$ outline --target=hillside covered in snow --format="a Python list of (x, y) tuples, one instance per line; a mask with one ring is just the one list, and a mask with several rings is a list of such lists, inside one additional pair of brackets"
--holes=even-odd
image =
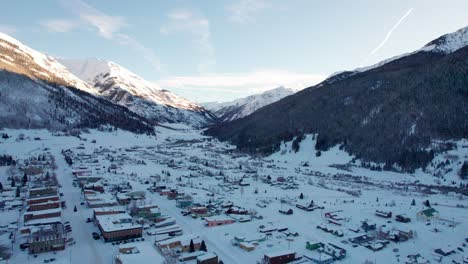
[(445, 35), (429, 43), (415, 52), (361, 71), (345, 72), (335, 75), (315, 86), (308, 88), (275, 103), (269, 105), (242, 119), (216, 126), (207, 131), (207, 135), (212, 135), (235, 144), (239, 149), (250, 152), (267, 154), (277, 151), (282, 141), (290, 141), (295, 137), (301, 139), (303, 134), (318, 134), (315, 148), (322, 151), (338, 145), (358, 158), (379, 163), (385, 163), (387, 167), (395, 166), (411, 170), (425, 166), (431, 161), (435, 154), (443, 150), (444, 146), (434, 147), (431, 142), (442, 140), (457, 140), (468, 137), (468, 124), (466, 120), (468, 113), (468, 50), (467, 44), (468, 32), (467, 27), (453, 33)]

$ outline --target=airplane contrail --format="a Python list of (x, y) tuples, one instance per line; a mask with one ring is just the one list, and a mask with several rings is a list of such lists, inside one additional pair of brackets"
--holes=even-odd
[(395, 29), (412, 13), (413, 9), (414, 8), (410, 8), (398, 21), (387, 33), (385, 38), (384, 39), (369, 55), (373, 55), (375, 53), (382, 47), (383, 47), (390, 37)]

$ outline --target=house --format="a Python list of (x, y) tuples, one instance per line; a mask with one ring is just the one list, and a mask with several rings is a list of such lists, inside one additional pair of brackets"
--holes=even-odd
[(296, 252), (291, 250), (285, 250), (281, 251), (274, 252), (268, 253), (266, 253), (263, 258), (263, 264), (282, 264), (291, 262), (295, 260), (296, 256)]
[(255, 245), (252, 244), (248, 242), (240, 242), (239, 245), (240, 248), (243, 249), (248, 252), (255, 250)]
[(246, 235), (237, 235), (233, 237), (232, 244), (236, 245), (242, 242), (246, 242), (253, 243), (262, 242), (266, 240), (266, 235), (262, 234), (254, 233), (250, 233)]
[(192, 207), (190, 208), (190, 212), (197, 215), (207, 215), (208, 211), (209, 210), (205, 207), (203, 206), (200, 206), (196, 207)]
[(182, 252), (186, 252), (190, 251), (190, 241), (193, 241), (195, 251), (198, 251), (201, 245), (201, 240), (198, 236), (190, 235), (185, 235), (183, 236), (176, 237), (161, 241), (155, 243), (158, 248), (162, 250), (165, 249), (169, 249), (180, 248)]
[(364, 221), (363, 220), (361, 226), (365, 232), (370, 232), (368, 231), (376, 230), (376, 224), (374, 223), (372, 223), (367, 220)]
[(52, 224), (50, 225), (44, 225), (36, 227), (30, 229), (30, 235), (28, 239), (29, 247), (29, 254), (35, 254), (45, 252), (61, 250), (65, 249), (65, 239), (64, 228), (62, 224)]
[(102, 184), (98, 183), (89, 183), (84, 185), (84, 190), (90, 190), (98, 192), (103, 193), (105, 192), (104, 187)]
[(218, 256), (213, 253), (207, 253), (202, 255), (201, 255), (197, 257), (197, 264), (218, 264)]
[(124, 244), (120, 246), (118, 252), (114, 258), (114, 264), (131, 264), (136, 263), (141, 264), (145, 264), (164, 263), (165, 259), (150, 245), (152, 244), (144, 243), (132, 243), (128, 244)]
[(417, 255), (408, 255), (406, 260), (405, 263), (406, 264), (429, 264), (430, 262), (419, 254), (415, 254)]
[(306, 249), (311, 250), (315, 250), (324, 246), (324, 244), (320, 242), (316, 242), (315, 240), (315, 242), (307, 241), (306, 244)]
[(122, 205), (126, 205), (130, 203), (131, 199), (130, 197), (122, 193), (118, 193), (116, 196), (116, 197), (118, 204)]
[(323, 254), (315, 251), (316, 252), (308, 252), (304, 254), (304, 257), (307, 259), (311, 260), (312, 263), (321, 264), (329, 264), (334, 262), (334, 258), (331, 256), (327, 254)]
[(416, 216), (418, 220), (423, 221), (429, 221), (433, 220), (438, 219), (439, 215), (439, 212), (433, 208), (429, 208), (418, 212)]
[(186, 208), (192, 205), (193, 202), (192, 199), (187, 198), (183, 198), (181, 199), (177, 199), (176, 202), (176, 206), (180, 208)]
[(100, 230), (105, 241), (107, 242), (128, 239), (134, 238), (138, 238), (142, 236), (143, 226), (133, 223), (131, 216), (126, 213), (122, 213), (118, 214), (95, 215), (98, 227)]
[(343, 248), (331, 243), (328, 243), (323, 247), (319, 249), (319, 252), (322, 252), (329, 255), (329, 256), (333, 257), (333, 259), (337, 260), (341, 260), (345, 258), (347, 253), (347, 251)]
[(441, 248), (434, 250), (434, 254), (435, 253), (445, 257), (446, 256), (448, 256), (456, 252), (455, 251), (454, 249), (446, 248)]
[(217, 215), (219, 216), (215, 216), (207, 217), (205, 219), (205, 225), (207, 225), (209, 227), (218, 226), (222, 225), (231, 224), (235, 222), (233, 219), (227, 216)]
[(380, 217), (387, 218), (391, 218), (392, 216), (392, 212), (388, 212), (384, 211), (376, 210), (375, 215)]
[(404, 215), (397, 215), (395, 218), (396, 221), (399, 222), (406, 223), (411, 222), (411, 219), (408, 217)]
[(161, 213), (158, 206), (154, 204), (150, 204), (146, 205), (143, 205), (137, 206), (135, 211), (133, 215), (138, 217), (143, 218), (150, 220), (154, 220), (160, 216), (161, 216)]

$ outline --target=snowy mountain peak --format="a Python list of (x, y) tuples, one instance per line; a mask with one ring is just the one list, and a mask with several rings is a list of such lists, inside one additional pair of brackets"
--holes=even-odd
[(265, 106), (275, 102), (285, 97), (294, 94), (297, 90), (290, 88), (286, 88), (282, 86), (274, 89), (268, 90), (260, 94), (253, 95), (243, 98), (237, 99), (233, 101), (220, 103), (214, 102), (202, 104), (207, 108), (215, 113), (218, 118), (225, 122), (230, 121), (244, 117), (251, 114), (261, 108)]
[(96, 89), (98, 90), (99, 94), (114, 103), (127, 107), (136, 113), (151, 119), (155, 119), (161, 122), (181, 122), (197, 126), (202, 126), (214, 121), (214, 116), (199, 105), (191, 101), (160, 88), (155, 84), (147, 81), (129, 70), (114, 62), (94, 58), (89, 59), (62, 59), (61, 62), (72, 72), (87, 82)]
[(464, 27), (452, 33), (449, 33), (438, 38), (430, 42), (424, 46), (421, 50), (427, 51), (440, 52), (446, 54), (454, 52), (459, 49), (464, 47), (468, 45), (468, 27)]
[(32, 78), (48, 81), (67, 86), (72, 86), (92, 94), (96, 94), (96, 91), (87, 84), (68, 71), (66, 67), (61, 64), (53, 57), (37, 51), (25, 45), (12, 37), (2, 33), (0, 33), (0, 68), (26, 75)]

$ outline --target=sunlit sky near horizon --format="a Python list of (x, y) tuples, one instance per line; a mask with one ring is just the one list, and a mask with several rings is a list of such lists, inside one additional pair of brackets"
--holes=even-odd
[(239, 0), (199, 1), (176, 0), (172, 1), (141, 1), (55, 0), (35, 1), (18, 0), (1, 2), (0, 32), (11, 35), (32, 48), (57, 57), (70, 58), (85, 58), (94, 57), (114, 61), (162, 88), (198, 102), (227, 101), (282, 86), (300, 89), (317, 83), (336, 71), (348, 70), (376, 63), (387, 58), (416, 50), (435, 38), (468, 25), (468, 1), (464, 0), (386, 0), (328, 1), (306, 0)]

